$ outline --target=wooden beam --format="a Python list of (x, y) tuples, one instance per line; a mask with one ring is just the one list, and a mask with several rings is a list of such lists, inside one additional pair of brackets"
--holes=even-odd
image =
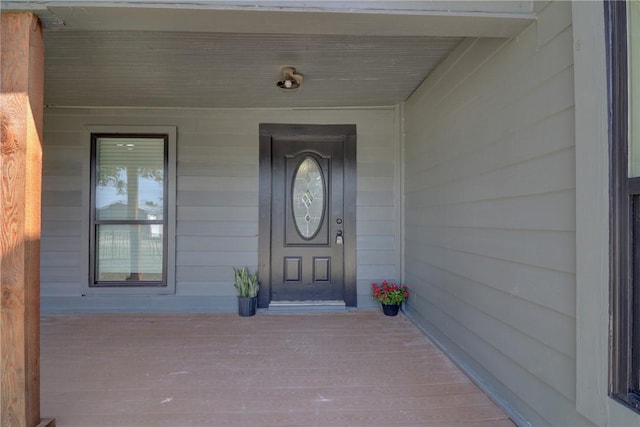
[[(44, 67), (44, 52), (42, 32), (38, 20), (30, 13), (4, 13), (1, 18), (0, 75), (0, 234), (0, 292), (0, 373), (1, 387), (0, 426), (33, 427), (43, 424), (40, 419), (39, 336), (39, 299), (41, 179)], [(53, 421), (47, 420), (44, 425), (51, 425)]]

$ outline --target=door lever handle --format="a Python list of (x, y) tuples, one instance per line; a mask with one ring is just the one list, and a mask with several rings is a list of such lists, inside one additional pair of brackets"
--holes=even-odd
[(337, 232), (336, 239), (336, 244), (338, 245), (342, 245), (343, 243), (343, 235), (342, 230), (338, 230)]

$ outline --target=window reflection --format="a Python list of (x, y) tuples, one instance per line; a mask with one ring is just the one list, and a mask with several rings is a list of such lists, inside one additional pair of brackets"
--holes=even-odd
[(95, 144), (95, 235), (94, 282), (163, 282), (163, 277), (163, 236), (165, 169), (165, 137), (97, 137)]

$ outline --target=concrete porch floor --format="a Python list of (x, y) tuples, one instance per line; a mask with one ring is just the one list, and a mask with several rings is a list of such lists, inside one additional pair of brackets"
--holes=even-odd
[(60, 427), (125, 426), (129, 427), (250, 426), (282, 427), (287, 426), (479, 426), (513, 427), (513, 423), (442, 353), (405, 316), (387, 317), (377, 311), (324, 314), (259, 314), (248, 319), (232, 314), (110, 314), (48, 315), (42, 317), (41, 346), (41, 412), (44, 417), (54, 417)]

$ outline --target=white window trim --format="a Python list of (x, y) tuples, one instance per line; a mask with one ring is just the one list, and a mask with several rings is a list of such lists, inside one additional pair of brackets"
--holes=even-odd
[[(175, 295), (176, 287), (175, 273), (176, 269), (176, 176), (177, 130), (175, 126), (86, 125), (86, 134), (84, 150), (83, 186), (82, 203), (84, 215), (82, 221), (82, 270), (83, 284), (82, 291), (83, 295)], [(91, 147), (91, 136), (95, 133), (152, 134), (168, 134), (168, 152), (167, 177), (168, 181), (167, 208), (167, 257), (166, 286), (160, 287), (141, 286), (133, 287), (91, 287), (89, 282), (90, 226), (90, 201)]]

